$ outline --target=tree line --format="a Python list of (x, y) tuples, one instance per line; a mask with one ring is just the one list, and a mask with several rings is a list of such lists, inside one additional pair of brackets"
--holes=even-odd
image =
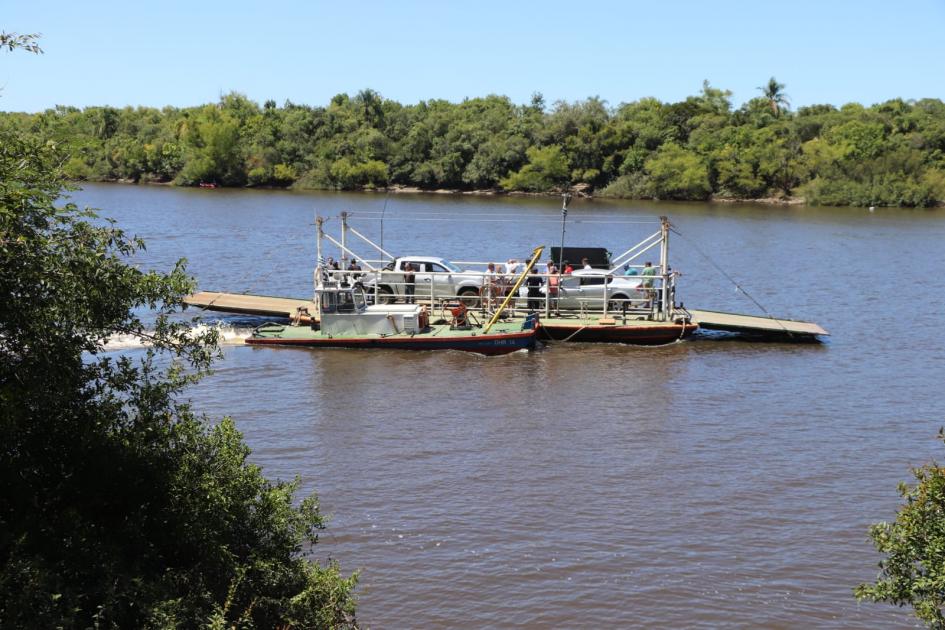
[(932, 206), (945, 199), (945, 104), (936, 98), (911, 101), (896, 99), (868, 107), (858, 104), (805, 106), (792, 112), (782, 84), (771, 78), (754, 98), (735, 109), (729, 92), (704, 83), (699, 93), (674, 104), (646, 98), (612, 107), (598, 97), (547, 105), (539, 93), (527, 105), (517, 105), (505, 96), (492, 95), (454, 103), (438, 99), (405, 106), (368, 89), (353, 96), (338, 94), (324, 107), (266, 101), (262, 106), (238, 93), (225, 94), (217, 103), (188, 108), (57, 107), (37, 114), (0, 113), (0, 125), (65, 146), (69, 156), (63, 171), (71, 180), (157, 182), (183, 185), (260, 186), (350, 190), (401, 187), (436, 189), (552, 192), (575, 186), (601, 196), (684, 200), (798, 198), (821, 205)]

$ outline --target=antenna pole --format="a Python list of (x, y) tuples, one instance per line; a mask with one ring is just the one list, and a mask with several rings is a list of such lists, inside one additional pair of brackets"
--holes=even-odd
[(563, 201), (562, 210), (561, 241), (561, 245), (559, 251), (559, 259), (558, 263), (559, 275), (563, 270), (563, 254), (565, 239), (565, 233), (567, 213), (567, 207), (571, 199), (571, 194), (567, 192), (562, 194)]
[[(314, 288), (316, 292), (321, 285), (323, 274), (322, 244), (323, 228), (322, 228), (324, 219), (316, 214), (315, 222), (316, 228), (316, 262), (314, 284)], [(314, 299), (317, 299), (317, 294), (313, 292)]]
[(348, 256), (347, 251), (347, 234), (348, 228), (347, 224), (348, 212), (344, 211), (340, 213), (341, 227), (341, 260), (342, 262), (341, 267), (345, 270), (347, 267), (347, 260)]
[(383, 249), (384, 237), (384, 219), (389, 198), (390, 190), (388, 186), (385, 191), (385, 197), (384, 204), (382, 209), (380, 225), (380, 248)]

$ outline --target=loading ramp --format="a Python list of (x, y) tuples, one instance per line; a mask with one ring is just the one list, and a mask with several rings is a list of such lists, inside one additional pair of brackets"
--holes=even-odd
[(757, 316), (702, 310), (687, 309), (693, 323), (697, 323), (701, 329), (724, 331), (759, 337), (801, 340), (806, 339), (813, 340), (821, 336), (830, 335), (827, 331), (816, 323), (762, 316)]
[[(317, 314), (317, 307), (311, 299), (293, 298), (287, 298), (218, 292), (203, 291), (185, 297), (184, 301), (186, 305), (213, 311), (271, 317), (291, 318), (296, 316), (300, 309), (306, 309), (309, 314)], [(305, 322), (309, 319), (303, 316), (301, 321)]]

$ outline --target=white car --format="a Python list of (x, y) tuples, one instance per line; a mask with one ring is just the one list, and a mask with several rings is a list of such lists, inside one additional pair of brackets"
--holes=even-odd
[(376, 284), (377, 300), (378, 304), (387, 304), (405, 298), (404, 267), (408, 262), (412, 265), (414, 278), (414, 299), (428, 300), (432, 294), (435, 299), (450, 299), (458, 297), (468, 306), (474, 306), (478, 304), (484, 276), (481, 272), (464, 271), (450, 261), (439, 257), (417, 256), (398, 257), (379, 272), (367, 272), (360, 274), (359, 280), (370, 298), (373, 299)]

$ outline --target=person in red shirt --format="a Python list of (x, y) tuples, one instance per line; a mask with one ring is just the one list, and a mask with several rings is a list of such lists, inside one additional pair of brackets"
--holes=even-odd
[(549, 305), (552, 311), (557, 312), (557, 301), (559, 281), (560, 278), (558, 270), (553, 261), (548, 261), (546, 266), (547, 281), (547, 290), (550, 301)]
[(563, 273), (564, 275), (568, 275), (572, 274), (573, 270), (573, 266), (567, 261), (564, 261), (564, 269)]

